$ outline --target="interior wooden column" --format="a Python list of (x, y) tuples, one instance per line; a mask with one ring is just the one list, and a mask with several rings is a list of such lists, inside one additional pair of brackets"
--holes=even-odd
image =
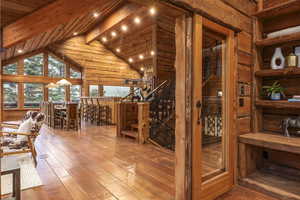
[(82, 74), (82, 96), (89, 96), (89, 85), (87, 80), (86, 79), (86, 70), (88, 69), (84, 68), (83, 67)]
[(176, 162), (175, 171), (176, 178), (175, 176), (176, 183), (175, 187), (176, 191), (176, 200), (186, 200), (191, 199), (191, 130), (191, 97), (191, 51), (192, 23), (192, 18), (184, 15), (176, 19), (176, 26), (175, 30), (176, 34), (176, 60), (175, 64), (176, 72), (176, 128), (175, 132), (176, 136), (175, 161)]

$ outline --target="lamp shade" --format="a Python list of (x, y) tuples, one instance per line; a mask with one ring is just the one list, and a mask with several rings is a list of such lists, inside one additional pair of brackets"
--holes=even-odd
[(59, 86), (57, 84), (53, 83), (48, 83), (50, 84), (46, 85), (46, 88), (57, 88)]
[(65, 79), (62, 79), (56, 83), (57, 85), (62, 86), (69, 86), (73, 84)]

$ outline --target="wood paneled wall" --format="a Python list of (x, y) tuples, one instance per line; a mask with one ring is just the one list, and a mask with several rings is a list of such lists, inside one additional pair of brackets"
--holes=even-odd
[(55, 44), (50, 47), (52, 51), (54, 51), (59, 54), (62, 54), (77, 63), (83, 67), (83, 87), (90, 84), (99, 85), (124, 85), (124, 79), (133, 79), (140, 78), (140, 74), (129, 66), (125, 61), (119, 58), (114, 54), (103, 46), (99, 41), (94, 41), (89, 44), (86, 44), (84, 36), (78, 36), (61, 43)]
[(159, 15), (158, 18), (156, 28), (156, 50), (157, 54), (156, 59), (157, 57), (156, 64), (156, 75), (159, 81), (169, 80), (167, 79), (175, 78), (175, 59), (176, 55), (175, 36), (175, 19), (176, 18), (165, 15)]

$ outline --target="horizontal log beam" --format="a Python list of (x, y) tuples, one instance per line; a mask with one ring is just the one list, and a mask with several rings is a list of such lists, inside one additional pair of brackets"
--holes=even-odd
[(29, 38), (54, 28), (62, 24), (64, 24), (76, 18), (89, 12), (93, 12), (100, 8), (111, 1), (109, 0), (58, 0), (53, 3), (43, 8), (42, 8), (31, 14), (22, 18), (14, 23), (4, 27), (3, 32), (3, 47), (7, 48), (15, 44), (23, 41)]
[(126, 4), (122, 7), (117, 10), (109, 16), (103, 21), (102, 21), (100, 25), (95, 28), (90, 32), (86, 35), (86, 43), (88, 44), (97, 39), (105, 32), (116, 26), (132, 16), (133, 15), (135, 15), (140, 12), (141, 6), (131, 3), (127, 3), (129, 4)]
[[(39, 83), (48, 84), (52, 82), (55, 83), (63, 78), (57, 78), (41, 76), (37, 76), (19, 75), (2, 75), (2, 82), (9, 82), (26, 83)], [(74, 85), (82, 85), (82, 80), (80, 79), (78, 79), (64, 78), (73, 84)]]

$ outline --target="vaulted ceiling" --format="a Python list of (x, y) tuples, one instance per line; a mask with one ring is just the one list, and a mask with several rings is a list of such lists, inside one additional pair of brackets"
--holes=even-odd
[[(8, 43), (9, 48), (5, 48), (4, 52), (1, 53), (2, 60), (8, 60), (11, 58), (24, 54), (46, 47), (50, 44), (54, 43), (58, 41), (65, 40), (76, 35), (84, 34), (111, 13), (117, 8), (121, 5), (122, 0), (111, 0), (99, 5), (93, 9), (87, 9), (82, 13), (73, 17), (68, 20), (63, 21), (48, 29), (39, 29), (39, 32), (33, 36), (28, 35), (28, 38), (22, 39), (22, 34), (21, 36), (17, 35), (13, 38), (9, 32), (5, 34), (6, 29), (10, 31), (10, 29), (22, 29), (20, 28), (25, 22), (20, 21), (27, 18), (33, 24), (27, 25), (37, 29), (39, 28), (34, 26), (34, 19), (39, 20), (39, 19), (43, 13), (41, 9), (20, 19), (14, 23), (13, 23), (3, 28), (4, 36), (10, 36), (11, 39), (4, 40), (4, 48), (6, 43)], [(53, 7), (53, 9), (60, 6), (60, 3), (56, 6), (53, 4), (45, 7), (42, 9), (47, 9), (47, 7)], [(19, 42), (10, 43), (17, 37), (21, 38)], [(31, 30), (27, 31), (28, 27), (23, 27), (25, 34)], [(94, 13), (100, 14), (95, 18)], [(58, 0), (54, 3), (60, 2)], [(58, 17), (57, 20), (61, 20)], [(12, 0), (5, 0), (10, 1)]]
[(1, 0), (1, 22), (0, 27), (3, 27), (14, 22), (23, 17), (55, 1), (56, 0)]

